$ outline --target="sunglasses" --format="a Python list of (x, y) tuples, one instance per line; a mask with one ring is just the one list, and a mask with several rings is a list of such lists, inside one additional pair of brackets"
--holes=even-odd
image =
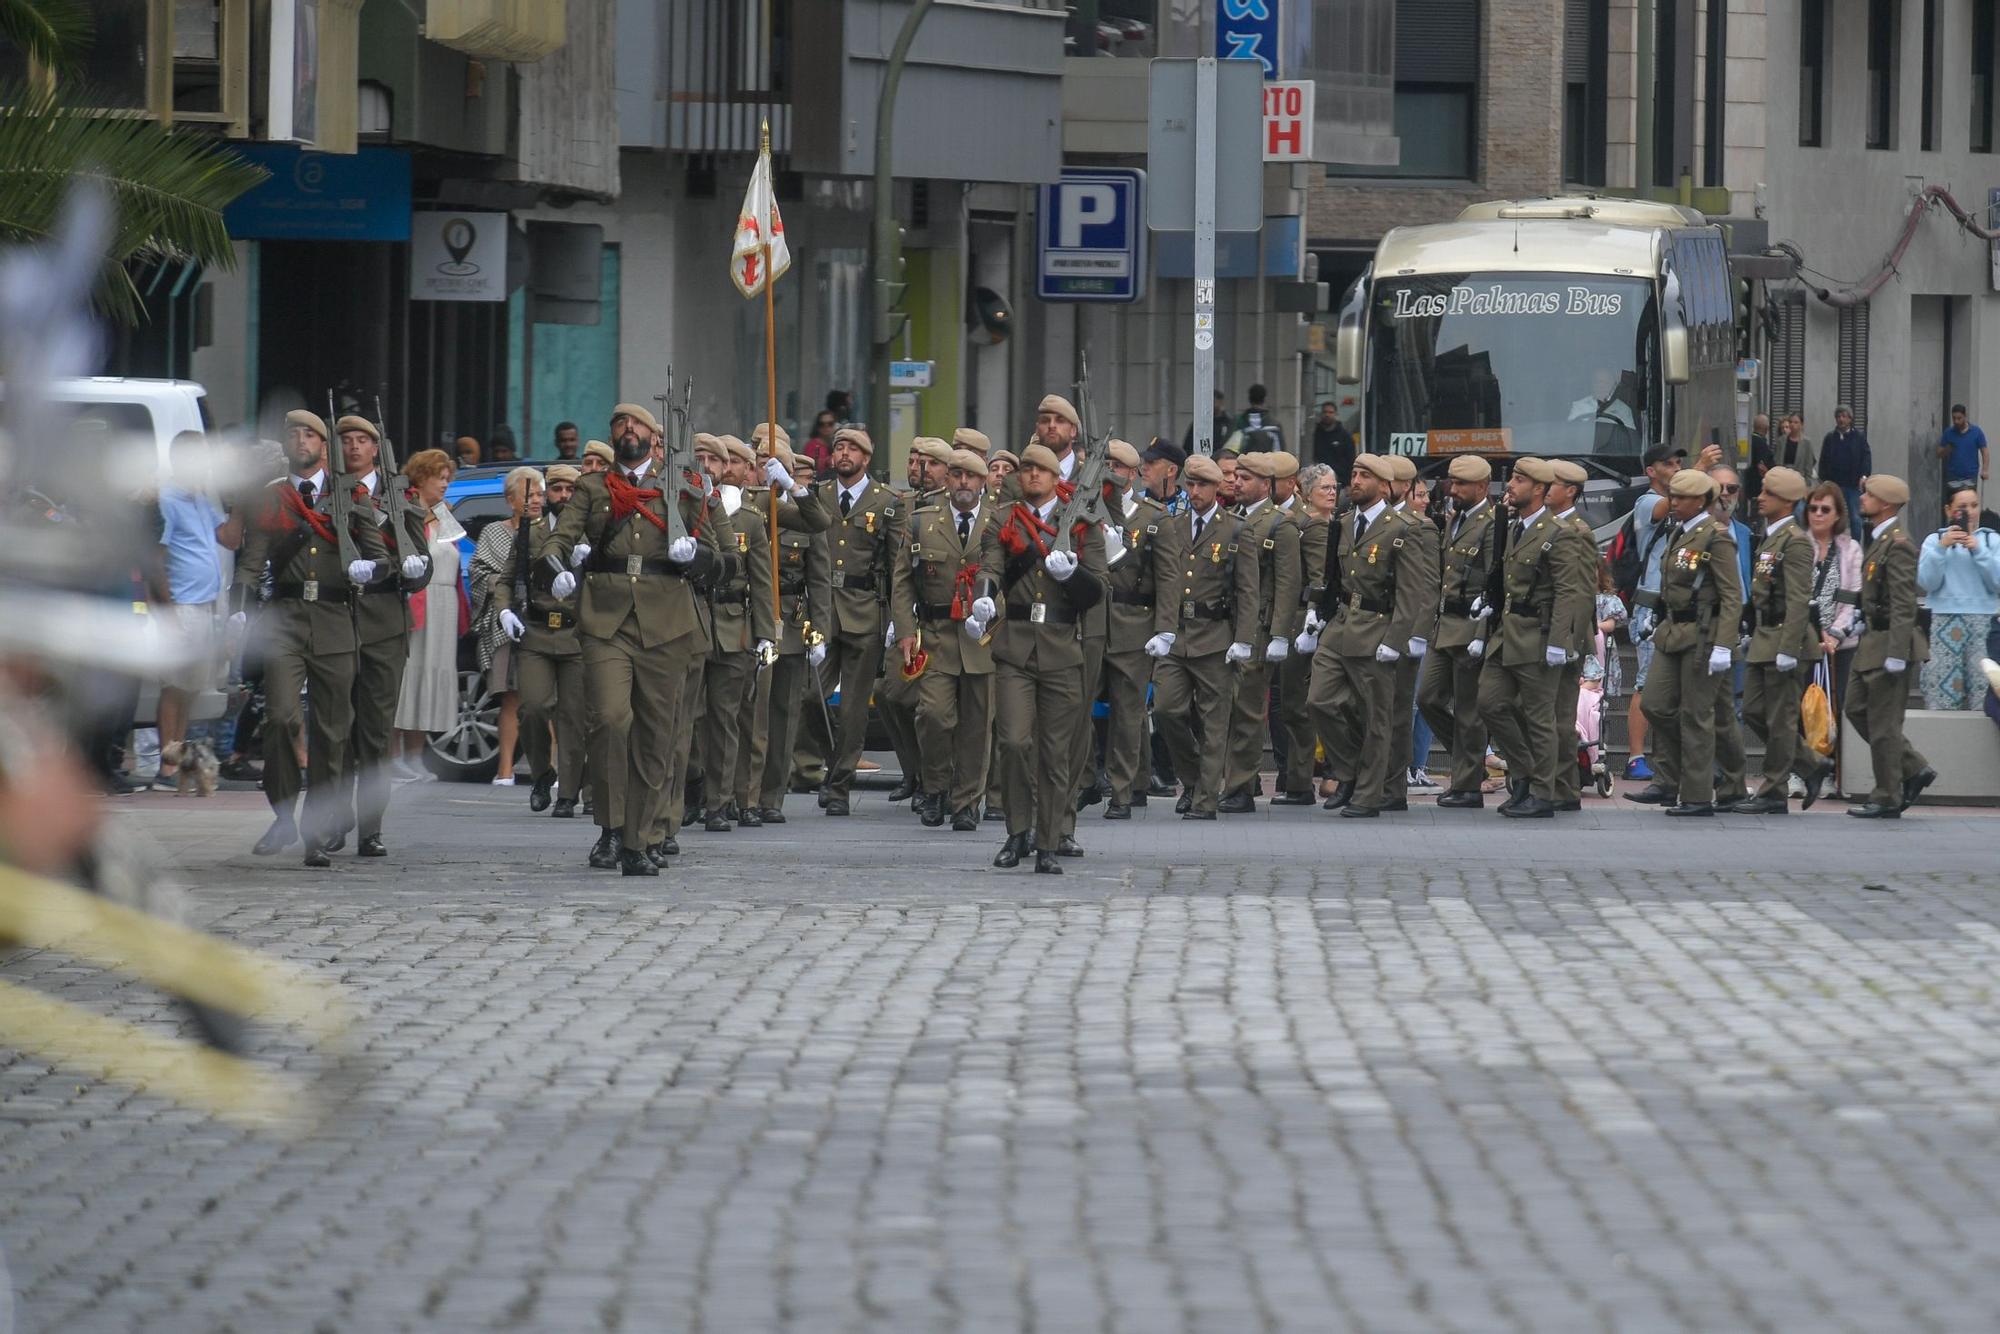
[(1835, 512), (1834, 506), (1830, 504), (1814, 504), (1807, 506), (1807, 511), (1811, 513), (1831, 513)]
[(1722, 485), (1718, 488), (1722, 494), (1736, 494), (1740, 493), (1741, 489), (1740, 485)]

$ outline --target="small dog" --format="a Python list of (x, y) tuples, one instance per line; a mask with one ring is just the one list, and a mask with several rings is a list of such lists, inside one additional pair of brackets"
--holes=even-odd
[(216, 789), (219, 770), (219, 762), (210, 744), (205, 739), (172, 744), (164, 749), (162, 759), (175, 766), (177, 783), (176, 796), (185, 797), (192, 793), (203, 798), (211, 797)]

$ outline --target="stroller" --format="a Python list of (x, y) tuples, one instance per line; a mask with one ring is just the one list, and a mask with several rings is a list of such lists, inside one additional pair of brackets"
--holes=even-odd
[(1593, 789), (1599, 797), (1610, 797), (1612, 790), (1612, 776), (1607, 763), (1602, 739), (1608, 704), (1602, 660), (1594, 655), (1586, 659), (1582, 672), (1576, 717), (1578, 779), (1580, 788)]

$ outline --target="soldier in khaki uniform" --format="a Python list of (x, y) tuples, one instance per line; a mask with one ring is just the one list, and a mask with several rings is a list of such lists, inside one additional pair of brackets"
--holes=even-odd
[(1500, 579), (1502, 602), (1484, 648), (1485, 666), (1480, 679), (1477, 706), (1496, 748), (1507, 762), (1510, 797), (1499, 809), (1508, 818), (1554, 818), (1556, 783), (1555, 695), (1561, 671), (1572, 655), (1568, 645), (1579, 613), (1575, 583), (1566, 573), (1573, 533), (1558, 521), (1546, 501), (1556, 473), (1548, 460), (1524, 458), (1516, 461), (1504, 492), (1512, 517), (1504, 542)]
[(1596, 625), (1595, 602), (1600, 555), (1594, 531), (1576, 508), (1588, 475), (1582, 466), (1564, 458), (1550, 461), (1554, 477), (1547, 504), (1568, 535), (1559, 598), (1575, 610), (1564, 645), (1568, 657), (1557, 678), (1553, 743), (1554, 801), (1557, 812), (1581, 811), (1581, 793), (1576, 722), (1584, 659), (1594, 652)]
[[(906, 678), (898, 666), (899, 655), (892, 654), (875, 693), (875, 708), (897, 758), (903, 781), (890, 794), (891, 803), (914, 799), (914, 810), (921, 813), (926, 809), (929, 793), (922, 780), (928, 768), (917, 718), (919, 691), (915, 680)], [(918, 437), (913, 440), (908, 459), (909, 489), (903, 497), (909, 514), (922, 505), (943, 503), (951, 447), (938, 437)], [(910, 637), (915, 628), (893, 620), (893, 592), (891, 622), (885, 633), (890, 645)], [(899, 558), (894, 564), (899, 572), (905, 561)]]
[(1795, 772), (1806, 787), (1805, 807), (1811, 807), (1833, 765), (1800, 744), (1801, 702), (1805, 678), (1822, 655), (1820, 639), (1812, 624), (1812, 580), (1815, 561), (1814, 543), (1794, 517), (1793, 506), (1804, 499), (1810, 487), (1803, 475), (1788, 467), (1772, 467), (1765, 475), (1757, 503), (1766, 527), (1752, 563), (1751, 581), (1744, 598), (1755, 619), (1746, 659), (1744, 720), (1765, 745), (1763, 780), (1757, 790), (1728, 808), (1735, 814), (1780, 815), (1788, 813), (1788, 777)]
[(1650, 804), (1668, 804), (1668, 815), (1711, 816), (1714, 812), (1716, 692), (1729, 687), (1734, 645), (1739, 637), (1742, 591), (1736, 543), (1728, 525), (1717, 521), (1709, 509), (1716, 482), (1702, 471), (1682, 470), (1670, 483), (1668, 507), (1676, 526), (1663, 556), (1660, 616), (1653, 637), (1655, 655), (1642, 701), (1652, 734), (1650, 757), (1657, 779), (1630, 799)]
[(1477, 703), (1489, 622), (1497, 611), (1486, 606), (1486, 595), (1498, 558), (1498, 540), (1504, 526), (1496, 520), (1496, 507), (1490, 497), (1491, 464), (1474, 454), (1454, 456), (1447, 471), (1453, 511), (1441, 540), (1440, 606), (1437, 626), (1420, 674), (1417, 702), (1436, 739), (1450, 757), (1450, 780), (1437, 805), (1449, 809), (1482, 808), (1488, 731)]
[(534, 780), (529, 809), (539, 812), (554, 803), (556, 817), (573, 818), (583, 779), (588, 718), (582, 649), (577, 630), (579, 596), (557, 599), (550, 590), (556, 573), (546, 559), (558, 518), (571, 499), (582, 473), (570, 465), (556, 464), (545, 472), (546, 500), (543, 520), (529, 528), (529, 605), (523, 614), (514, 609), (516, 582), (512, 577), (501, 582), (495, 593), (500, 622), (516, 646), (521, 727)]
[[(720, 549), (710, 504), (700, 491), (699, 478), (656, 476), (651, 467), (652, 443), (660, 434), (659, 423), (643, 405), (624, 403), (614, 409), (611, 424), (618, 464), (604, 473), (583, 475), (550, 540), (549, 563), (563, 568), (550, 587), (555, 598), (567, 598), (581, 585), (579, 626), (591, 712), (590, 769), (596, 792), (593, 814), (602, 831), (590, 864), (634, 876), (658, 875), (658, 860), (645, 846), (664, 792), (676, 729), (688, 723), (678, 715), (689, 664), (706, 651), (699, 590), (720, 561)], [(671, 538), (674, 506), (687, 535)]]
[[(706, 597), (714, 585), (729, 578), (731, 567), (739, 561), (732, 540), (721, 530), (718, 489), (727, 454), (722, 435), (700, 431), (693, 436), (692, 449), (700, 486), (709, 498), (722, 550), (718, 565), (703, 583), (701, 604), (698, 609), (703, 642), (688, 661), (676, 715), (684, 721), (676, 729), (661, 798), (655, 807), (645, 846), (656, 863), (679, 853), (678, 833), (686, 826), (689, 808), (694, 807), (698, 826), (706, 827), (702, 816), (709, 785), (700, 742), (710, 658), (715, 648), (714, 612)], [(664, 452), (664, 440), (655, 443), (656, 467)], [(726, 781), (718, 780), (718, 787), (727, 787)]]
[(1300, 463), (1295, 455), (1274, 451), (1273, 503), (1298, 530), (1301, 566), (1300, 589), (1290, 652), (1276, 670), (1275, 706), (1271, 729), (1273, 750), (1280, 763), (1272, 805), (1313, 805), (1312, 781), (1315, 743), (1307, 702), (1311, 665), (1310, 656), (1296, 650), (1296, 640), (1306, 630), (1308, 611), (1314, 611), (1324, 591), (1327, 519), (1313, 517), (1297, 487)]
[(1159, 565), (1157, 596), (1168, 601), (1167, 629), (1148, 639), (1143, 650), (1154, 659), (1155, 721), (1167, 745), (1183, 789), (1175, 809), (1186, 819), (1215, 820), (1228, 760), (1228, 720), (1233, 701), (1235, 670), (1253, 659), (1260, 610), (1259, 553), (1245, 538), (1246, 521), (1221, 505), (1222, 470), (1213, 458), (1197, 454), (1184, 464), (1183, 481), (1190, 508), (1164, 525), (1162, 551), (1179, 553), (1178, 565)]
[[(739, 765), (753, 719), (756, 679), (778, 636), (775, 610), (771, 603), (772, 571), (768, 503), (757, 503), (766, 494), (748, 485), (756, 464), (751, 449), (739, 439), (727, 434), (719, 439), (726, 454), (717, 467), (718, 534), (727, 558), (723, 573), (709, 588), (712, 640), (705, 670), (700, 725), (705, 797), (704, 828), (709, 832), (727, 832), (744, 817), (748, 803), (748, 768)], [(753, 826), (762, 822), (752, 807), (748, 812)]]
[(1413, 733), (1418, 676), (1435, 634), (1440, 568), (1440, 534), (1426, 513), (1410, 510), (1409, 497), (1419, 472), (1413, 459), (1404, 455), (1391, 455), (1390, 512), (1405, 522), (1407, 544), (1402, 557), (1410, 577), (1418, 579), (1430, 592), (1403, 655), (1394, 665), (1394, 686), (1391, 698), (1391, 717), (1408, 720), (1408, 725), (1398, 724), (1389, 729), (1391, 752), (1379, 808), (1387, 812), (1407, 811), (1408, 775), (1412, 765)]
[(748, 754), (760, 823), (784, 823), (783, 801), (789, 787), (796, 745), (807, 710), (817, 714), (825, 704), (813, 698), (812, 671), (826, 659), (825, 632), (831, 618), (831, 564), (825, 533), (827, 519), (814, 490), (794, 480), (801, 461), (790, 452), (787, 434), (779, 426), (774, 437), (762, 423), (752, 435), (765, 459), (765, 478), (780, 493), (778, 553), (780, 600), (776, 661), (758, 677), (756, 725)]
[(1147, 759), (1147, 692), (1154, 679), (1154, 659), (1146, 653), (1146, 641), (1174, 629), (1176, 604), (1174, 577), (1185, 568), (1185, 552), (1163, 506), (1146, 495), (1137, 484), (1141, 458), (1130, 443), (1116, 439), (1109, 441), (1109, 467), (1124, 488), (1113, 498), (1105, 531), (1108, 566), (1108, 627), (1104, 665), (1108, 711), (1104, 764), (1109, 784), (1104, 819), (1129, 820), (1133, 806), (1146, 803), (1149, 769)]
[(923, 766), (921, 820), (926, 827), (941, 827), (949, 815), (954, 832), (974, 832), (987, 786), (994, 663), (990, 647), (962, 631), (978, 593), (985, 535), (992, 514), (985, 500), (985, 462), (971, 450), (959, 449), (950, 453), (944, 492), (921, 503), (911, 516), (906, 554), (895, 566), (892, 609), (899, 636), (896, 661), (899, 679), (921, 659), (924, 665), (911, 682), (917, 698), (916, 715)]
[[(1038, 873), (1061, 874), (1057, 849), (1065, 811), (1073, 812), (1074, 716), (1082, 706), (1083, 654), (1079, 617), (1103, 597), (1105, 568), (1101, 531), (1094, 525), (1080, 525), (1069, 535), (1058, 532), (1063, 506), (1056, 487), (1061, 464), (1052, 451), (1039, 444), (1026, 447), (1018, 474), (1022, 499), (1007, 506), (988, 527), (982, 542), (981, 583), (995, 592), (976, 597), (963, 634), (976, 640), (993, 626), (995, 713), (1008, 837), (993, 864), (1011, 869), (1033, 847)], [(1065, 535), (1074, 550), (1061, 549)]]
[(1847, 811), (1857, 818), (1898, 818), (1936, 778), (1936, 773), (1908, 741), (1903, 728), (1909, 690), (1908, 670), (1929, 660), (1929, 646), (1916, 621), (1918, 549), (1906, 533), (1900, 513), (1910, 498), (1906, 482), (1888, 474), (1875, 474), (1864, 482), (1859, 506), (1868, 531), (1861, 592), (1862, 635), (1853, 662), (1845, 706), (1846, 717), (1870, 747), (1874, 784), (1867, 801)]
[(1244, 522), (1239, 542), (1248, 546), (1257, 559), (1259, 597), (1251, 641), (1254, 656), (1235, 671), (1234, 692), (1226, 733), (1227, 748), (1220, 813), (1248, 813), (1255, 810), (1255, 798), (1261, 787), (1259, 767), (1268, 734), (1268, 712), (1273, 668), (1287, 660), (1301, 621), (1300, 592), (1303, 582), (1298, 528), (1271, 500), (1272, 484), (1279, 469), (1276, 453), (1262, 451), (1244, 455), (1238, 462), (1238, 511)]
[[(328, 427), (317, 415), (301, 410), (287, 413), (289, 475), (265, 487), (248, 518), (239, 564), (245, 593), (258, 587), (268, 566), (272, 592), (257, 621), (264, 654), (266, 707), (263, 790), (274, 812), (274, 822), (253, 848), (258, 855), (275, 855), (302, 835), (306, 866), (329, 866), (325, 848), (340, 820), (334, 805), (347, 779), (353, 723), (353, 689), (357, 668), (357, 636), (351, 605), (357, 591), (389, 571), (389, 553), (366, 492), (328, 469)], [(311, 791), (302, 819), (294, 812), (301, 784), (293, 740), (304, 722), (299, 701), (302, 683), (312, 702), (307, 774)], [(344, 497), (331, 494), (335, 487), (349, 488)]]

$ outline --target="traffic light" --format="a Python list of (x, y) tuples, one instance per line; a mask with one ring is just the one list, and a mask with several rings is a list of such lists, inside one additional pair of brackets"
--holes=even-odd
[(1739, 358), (1751, 355), (1751, 349), (1755, 346), (1752, 335), (1755, 309), (1752, 279), (1735, 277), (1732, 281), (1733, 293), (1732, 325), (1735, 332), (1734, 344)]
[(901, 226), (897, 226), (888, 253), (878, 259), (878, 272), (874, 281), (874, 341), (878, 344), (888, 344), (902, 331), (908, 320), (908, 315), (900, 307), (907, 289), (906, 264), (903, 248), (905, 232)]

